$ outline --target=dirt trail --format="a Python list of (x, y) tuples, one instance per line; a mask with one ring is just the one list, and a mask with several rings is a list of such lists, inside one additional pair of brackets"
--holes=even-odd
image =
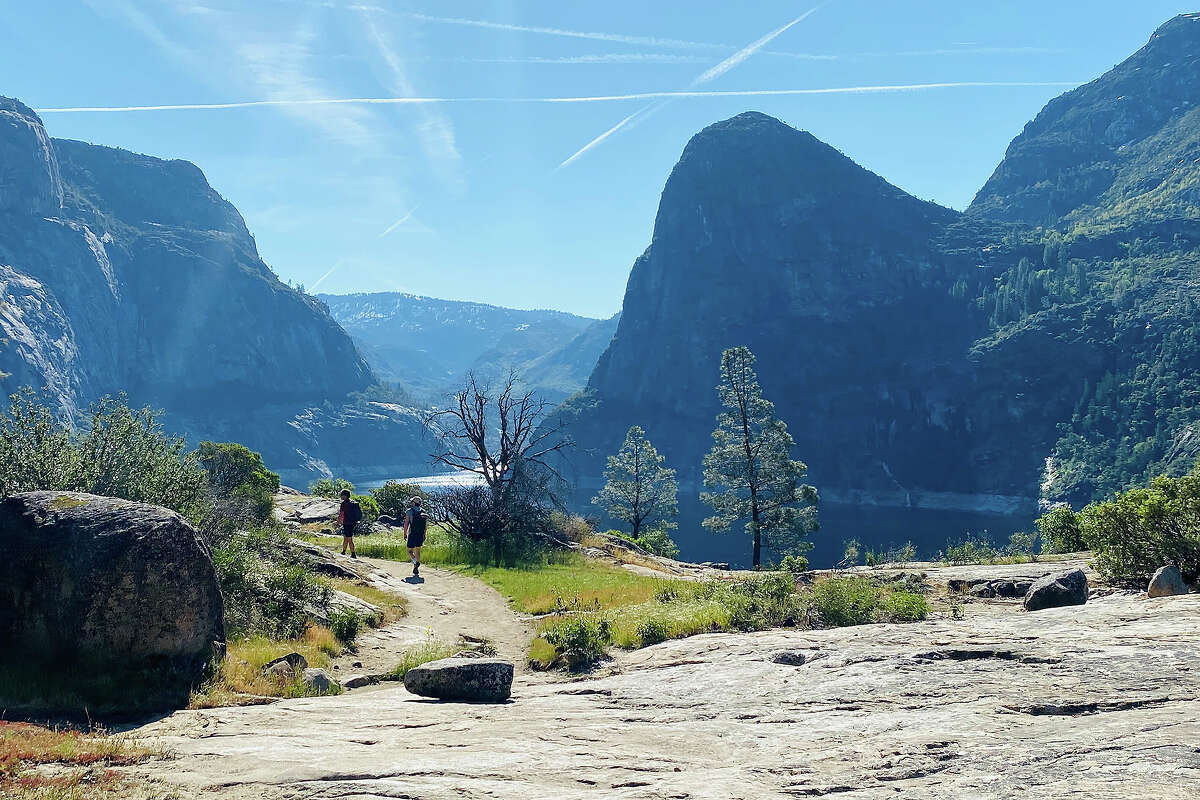
[[(470, 641), (487, 640), (500, 656), (515, 662), (518, 671), (525, 671), (533, 625), (530, 619), (513, 611), (503, 596), (479, 580), (448, 570), (422, 565), (420, 579), (411, 578), (411, 564), (386, 560), (361, 558), (354, 562), (337, 555), (336, 560), (355, 566), (361, 573), (364, 563), (372, 568), (368, 578), (374, 585), (407, 598), (409, 611), (403, 619), (382, 628), (364, 630), (357, 639), (356, 652), (335, 660), (335, 676), (342, 677), (355, 673), (369, 674), (387, 671), (397, 664), (405, 649), (433, 640), (454, 644), (465, 638)], [(352, 666), (355, 661), (362, 663), (361, 667)]]

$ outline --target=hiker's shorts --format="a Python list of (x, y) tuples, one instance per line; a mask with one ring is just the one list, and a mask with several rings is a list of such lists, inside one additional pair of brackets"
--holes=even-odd
[(410, 548), (422, 547), (425, 540), (425, 532), (417, 533), (416, 531), (410, 530), (406, 542), (406, 546)]

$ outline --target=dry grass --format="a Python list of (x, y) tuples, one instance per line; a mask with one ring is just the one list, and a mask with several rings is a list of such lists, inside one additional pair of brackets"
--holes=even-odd
[(148, 788), (133, 782), (113, 769), (164, 755), (144, 746), (125, 736), (113, 736), (101, 731), (84, 732), (68, 728), (49, 728), (25, 723), (0, 721), (0, 796), (9, 800), (111, 800), (148, 797)]
[(258, 637), (228, 642), (226, 658), (221, 665), (219, 674), (205, 687), (191, 696), (189, 708), (204, 708), (261, 703), (276, 698), (307, 696), (313, 694), (299, 681), (283, 683), (262, 674), (262, 667), (273, 659), (295, 652), (303, 656), (311, 668), (328, 668), (332, 657), (341, 653), (343, 646), (327, 628), (315, 626), (310, 628), (302, 639), (281, 641)]
[(367, 621), (375, 627), (390, 624), (399, 620), (406, 616), (408, 609), (408, 600), (404, 597), (360, 581), (345, 579), (334, 579), (329, 582), (334, 588), (363, 600), (382, 609), (384, 614), (382, 620)]

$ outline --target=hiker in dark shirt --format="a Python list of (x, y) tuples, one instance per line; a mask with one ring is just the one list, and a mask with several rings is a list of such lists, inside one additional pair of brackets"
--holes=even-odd
[(412, 497), (409, 502), (410, 507), (406, 513), (403, 529), (406, 539), (406, 544), (413, 566), (413, 577), (419, 577), (420, 551), (425, 539), (427, 521), (420, 497)]
[(349, 490), (342, 490), (340, 494), (341, 502), (337, 522), (342, 530), (343, 541), (341, 554), (345, 555), (348, 547), (351, 558), (357, 558), (355, 551), (354, 538), (356, 526), (362, 517), (361, 508), (358, 503), (352, 500)]

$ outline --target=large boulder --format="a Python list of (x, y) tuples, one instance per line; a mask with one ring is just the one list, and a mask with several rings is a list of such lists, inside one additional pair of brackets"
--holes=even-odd
[(1156, 571), (1149, 584), (1147, 591), (1148, 597), (1165, 597), (1189, 594), (1189, 588), (1177, 566), (1167, 565)]
[(1024, 607), (1027, 611), (1033, 611), (1066, 606), (1082, 605), (1087, 602), (1089, 590), (1089, 582), (1082, 569), (1074, 569), (1065, 572), (1043, 576), (1032, 583), (1023, 601)]
[(86, 687), (135, 675), (143, 704), (175, 702), (204, 677), (224, 646), (223, 605), (212, 556), (194, 528), (178, 514), (159, 507), (79, 493), (42, 491), (16, 495), (0, 501), (0, 633), (0, 652), (25, 664), (43, 664), (69, 682), (78, 681), (85, 696)]
[(409, 670), (404, 677), (405, 688), (414, 694), (448, 700), (502, 702), (510, 697), (515, 666), (510, 662), (493, 658), (473, 658), (453, 657), (427, 663)]

